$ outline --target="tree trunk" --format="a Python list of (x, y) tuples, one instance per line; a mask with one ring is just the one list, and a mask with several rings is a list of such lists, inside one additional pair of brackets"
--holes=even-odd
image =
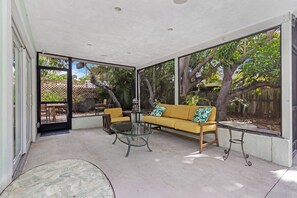
[(155, 97), (152, 86), (151, 85), (148, 79), (146, 78), (143, 80), (145, 81), (149, 91), (149, 105), (150, 103), (151, 107), (154, 107), (154, 101)]
[(180, 68), (181, 86), (180, 95), (182, 96), (186, 96), (188, 92), (188, 87), (190, 82), (189, 77), (189, 67), (191, 55), (183, 57), (180, 60)]
[(233, 69), (230, 69), (224, 68), (224, 74), (221, 89), (218, 96), (216, 105), (217, 109), (217, 120), (219, 121), (226, 120), (227, 118), (227, 107), (229, 100), (229, 94), (231, 89), (232, 83), (232, 76), (234, 72)]
[(92, 73), (91, 79), (91, 83), (98, 87), (102, 88), (107, 91), (107, 92), (111, 98), (115, 105), (115, 107), (121, 107), (121, 105), (117, 98), (111, 89), (105, 85), (100, 81), (97, 80), (93, 74)]
[[(188, 73), (186, 72), (184, 72), (182, 77), (181, 84), (181, 96), (186, 96), (189, 90), (189, 82), (190, 80), (188, 78)], [(188, 68), (187, 66), (186, 68)]]
[(111, 98), (115, 105), (115, 107), (121, 107), (121, 105), (117, 98), (110, 87), (99, 80), (96, 79), (95, 75), (88, 66), (85, 65), (85, 67), (91, 74), (91, 80), (90, 78), (91, 83), (98, 87), (102, 88), (107, 91), (107, 92)]

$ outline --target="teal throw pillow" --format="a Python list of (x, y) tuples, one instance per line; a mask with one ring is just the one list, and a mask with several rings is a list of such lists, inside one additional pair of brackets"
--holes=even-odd
[(166, 108), (158, 105), (156, 105), (154, 109), (151, 113), (150, 115), (152, 116), (161, 117), (164, 112), (165, 112)]
[(193, 122), (202, 123), (207, 122), (208, 119), (211, 113), (212, 109), (212, 107), (199, 107), (196, 112), (192, 120)]

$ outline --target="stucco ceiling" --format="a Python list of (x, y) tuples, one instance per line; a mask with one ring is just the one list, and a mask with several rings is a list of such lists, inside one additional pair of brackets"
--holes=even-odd
[[(189, 0), (184, 4), (176, 4), (171, 0), (49, 0), (44, 0), (40, 1), (32, 0), (24, 0), (33, 37), (37, 51), (46, 50), (45, 52), (105, 62), (115, 63), (133, 66), (138, 66), (191, 47), (225, 34), (273, 17), (284, 14), (289, 11), (297, 8), (297, 0)], [(121, 11), (116, 10), (115, 7), (120, 7)], [(170, 27), (174, 31), (168, 31)]]

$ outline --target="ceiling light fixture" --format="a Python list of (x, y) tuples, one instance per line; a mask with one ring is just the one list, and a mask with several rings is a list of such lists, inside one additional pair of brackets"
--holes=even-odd
[(114, 7), (115, 10), (120, 12), (122, 9), (119, 7)]
[(171, 31), (175, 30), (171, 27), (167, 29), (169, 30), (167, 31)]
[(88, 46), (92, 46), (92, 44), (91, 43), (87, 43)]
[(183, 4), (187, 2), (187, 0), (174, 0), (172, 1), (176, 4)]

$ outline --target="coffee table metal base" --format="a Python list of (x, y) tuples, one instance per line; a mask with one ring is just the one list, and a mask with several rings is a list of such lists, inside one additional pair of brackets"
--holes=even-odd
[(115, 139), (112, 144), (116, 144), (114, 143), (118, 140), (117, 139), (123, 143), (128, 145), (128, 149), (125, 157), (128, 157), (129, 155), (131, 146), (138, 147), (142, 147), (147, 146), (148, 150), (151, 152), (152, 152), (151, 148), (150, 148), (148, 143), (149, 141), (149, 135), (140, 136), (136, 137), (131, 136), (127, 136), (120, 134), (115, 133)]

